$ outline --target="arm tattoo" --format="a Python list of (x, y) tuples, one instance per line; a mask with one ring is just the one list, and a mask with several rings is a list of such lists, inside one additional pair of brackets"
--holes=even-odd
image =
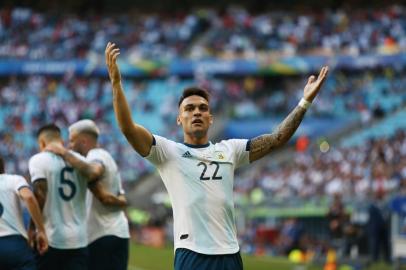
[(296, 106), (296, 107), (284, 120), (277, 128), (276, 131), (271, 134), (267, 134), (259, 136), (251, 140), (250, 147), (250, 160), (251, 162), (263, 157), (274, 149), (279, 147), (283, 145), (292, 137), (294, 133), (297, 129), (302, 121), (304, 117), (306, 110), (300, 106)]

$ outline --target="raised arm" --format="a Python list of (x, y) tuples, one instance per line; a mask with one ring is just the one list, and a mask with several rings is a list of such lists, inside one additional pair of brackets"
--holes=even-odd
[(307, 108), (317, 95), (328, 73), (328, 67), (323, 67), (320, 72), (316, 81), (315, 76), (310, 76), (304, 90), (304, 97), (291, 113), (284, 119), (282, 123), (278, 125), (276, 131), (270, 134), (265, 134), (252, 139), (250, 143), (250, 154), (249, 152), (250, 163), (261, 158), (268, 154), (275, 149), (284, 145), (293, 135), (299, 126), (303, 119)]
[(148, 155), (152, 146), (153, 138), (151, 133), (147, 129), (133, 121), (130, 108), (127, 102), (122, 85), (120, 72), (116, 61), (120, 51), (115, 44), (108, 42), (105, 52), (105, 57), (109, 75), (113, 90), (113, 104), (116, 118), (119, 126), (126, 139), (139, 154), (144, 157)]
[(48, 247), (48, 240), (45, 231), (44, 223), (40, 209), (36, 199), (34, 195), (28, 187), (24, 187), (19, 190), (19, 194), (20, 198), (24, 201), (26, 205), (36, 229), (36, 237), (37, 248), (38, 252), (42, 255), (47, 251)]

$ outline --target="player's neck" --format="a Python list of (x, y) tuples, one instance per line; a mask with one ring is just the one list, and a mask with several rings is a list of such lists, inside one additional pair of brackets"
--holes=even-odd
[(201, 137), (192, 136), (185, 134), (184, 137), (184, 143), (191, 145), (203, 145), (208, 144), (208, 135)]

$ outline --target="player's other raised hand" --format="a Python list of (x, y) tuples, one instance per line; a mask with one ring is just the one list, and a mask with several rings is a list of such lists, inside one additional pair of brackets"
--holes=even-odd
[(307, 101), (312, 102), (317, 95), (322, 85), (326, 78), (328, 71), (328, 66), (324, 66), (321, 70), (317, 78), (317, 80), (314, 75), (310, 76), (307, 83), (304, 88), (304, 96), (303, 96)]
[(105, 55), (106, 63), (110, 79), (112, 84), (120, 83), (121, 81), (121, 75), (116, 61), (118, 56), (120, 55), (120, 50), (116, 45), (115, 43), (108, 42), (108, 43), (105, 50)]

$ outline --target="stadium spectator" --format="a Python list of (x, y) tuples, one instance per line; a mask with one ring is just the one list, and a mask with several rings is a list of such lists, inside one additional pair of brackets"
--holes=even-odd
[(389, 211), (388, 206), (385, 200), (384, 201), (383, 193), (379, 193), (374, 196), (370, 203), (368, 210), (369, 220), (368, 219), (367, 229), (368, 239), (370, 246), (371, 257), (374, 262), (378, 261), (382, 252), (385, 262), (390, 263), (391, 259), (390, 254), (390, 230)]

